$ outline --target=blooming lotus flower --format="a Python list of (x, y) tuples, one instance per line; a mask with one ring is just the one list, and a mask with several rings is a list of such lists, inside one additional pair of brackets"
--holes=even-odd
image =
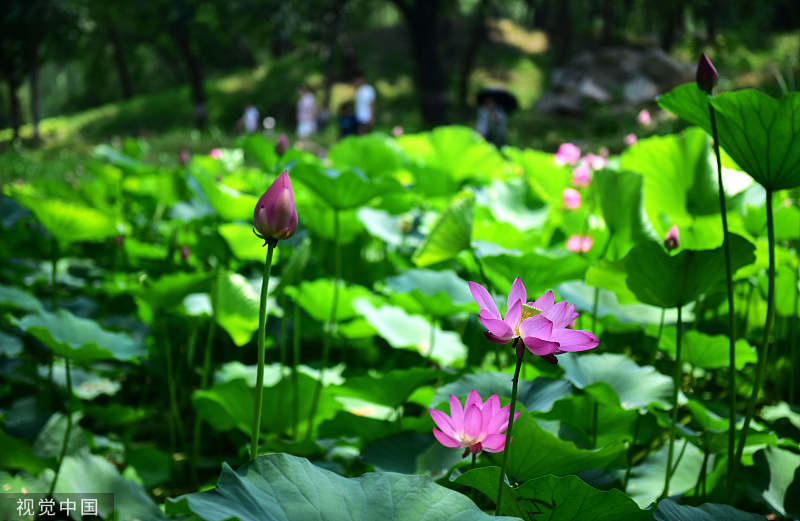
[[(478, 393), (473, 389), (469, 394), (462, 409), (461, 403), (456, 396), (450, 394), (450, 415), (435, 409), (429, 409), (430, 414), (436, 425), (432, 430), (435, 438), (444, 446), (450, 448), (465, 448), (463, 457), (470, 453), (475, 454), (484, 451), (495, 453), (503, 451), (505, 447), (506, 437), (504, 433), (508, 427), (509, 419), (509, 405), (501, 408), (499, 399), (496, 393), (484, 402)], [(518, 418), (520, 412), (515, 412), (514, 421)]]
[(257, 202), (254, 213), (254, 231), (259, 238), (263, 239), (265, 243), (289, 238), (295, 233), (298, 223), (298, 218), (294, 202), (294, 198), (288, 172), (284, 170)]
[(629, 133), (624, 137), (624, 141), (626, 145), (631, 146), (635, 144), (638, 140), (637, 136), (633, 133)]
[(289, 145), (288, 138), (284, 132), (278, 138), (275, 145), (275, 152), (278, 156), (282, 156), (288, 149)]
[(592, 175), (591, 168), (587, 162), (582, 161), (573, 171), (572, 184), (578, 187), (584, 187), (589, 185), (591, 181)]
[(717, 71), (710, 59), (703, 53), (699, 60), (696, 72), (696, 82), (699, 88), (711, 95), (714, 86), (717, 84), (719, 76)]
[(213, 148), (209, 153), (209, 157), (216, 159), (221, 159), (222, 155), (222, 152), (220, 148)]
[(569, 251), (576, 253), (584, 253), (590, 251), (593, 245), (593, 238), (590, 236), (573, 235), (566, 241), (566, 246)]
[(514, 281), (507, 297), (507, 309), (505, 319), (501, 316), (496, 304), (486, 289), (481, 285), (471, 281), (469, 283), (470, 290), (480, 309), (479, 318), (487, 330), (485, 334), (490, 341), (500, 344), (508, 343), (518, 336), (518, 328), (522, 315), (522, 307), (526, 298), (526, 289), (518, 276)]
[(652, 123), (652, 118), (648, 110), (643, 109), (637, 114), (637, 119), (638, 123), (644, 126), (650, 126)]
[(679, 231), (677, 225), (673, 225), (668, 231), (665, 237), (664, 241), (664, 245), (667, 250), (673, 250), (679, 248)]
[(528, 305), (541, 312), (522, 321), (519, 327), (519, 334), (524, 344), (532, 354), (542, 357), (552, 363), (557, 363), (555, 356), (565, 352), (576, 352), (592, 349), (600, 343), (597, 337), (589, 331), (575, 330), (569, 327), (579, 315), (575, 310), (575, 306), (564, 301), (555, 303), (553, 292), (549, 291)]
[(603, 168), (607, 165), (607, 160), (604, 156), (590, 153), (583, 157), (582, 161), (588, 163), (589, 167), (593, 170), (598, 170)]
[(566, 188), (563, 192), (563, 198), (564, 204), (567, 209), (573, 210), (579, 208), (581, 204), (581, 197), (580, 193), (576, 190), (572, 188)]
[(580, 158), (580, 148), (571, 143), (562, 143), (555, 155), (555, 161), (558, 166), (568, 164), (574, 166)]

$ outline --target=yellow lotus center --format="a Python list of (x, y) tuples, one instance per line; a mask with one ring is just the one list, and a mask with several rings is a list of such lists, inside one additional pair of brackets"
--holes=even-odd
[(515, 335), (519, 336), (519, 325), (526, 319), (541, 313), (542, 312), (538, 309), (523, 303), (522, 307), (522, 311), (520, 320), (515, 330)]

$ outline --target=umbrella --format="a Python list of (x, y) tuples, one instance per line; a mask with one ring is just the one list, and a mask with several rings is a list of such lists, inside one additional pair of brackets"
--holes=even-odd
[(478, 105), (484, 104), (487, 98), (493, 98), (497, 104), (501, 106), (509, 114), (515, 110), (518, 106), (517, 98), (510, 92), (506, 90), (498, 88), (487, 88), (482, 89), (477, 96)]

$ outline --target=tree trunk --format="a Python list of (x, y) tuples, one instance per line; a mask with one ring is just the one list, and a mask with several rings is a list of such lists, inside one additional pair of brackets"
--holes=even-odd
[(32, 48), (30, 52), (29, 77), (29, 84), (30, 104), (32, 131), (32, 140), (34, 144), (39, 143), (40, 137), (39, 125), (40, 121), (39, 92), (39, 54), (38, 49), (39, 45), (39, 41), (32, 42)]
[(554, 43), (555, 52), (554, 57), (556, 65), (562, 65), (568, 60), (571, 55), (572, 37), (572, 24), (570, 8), (570, 0), (561, 0), (557, 4), (554, 27), (552, 25), (550, 33), (551, 39)]
[(677, 0), (674, 2), (670, 2), (665, 6), (668, 11), (661, 35), (661, 47), (665, 52), (669, 52), (672, 48), (676, 40), (683, 21), (683, 4), (682, 0)]
[(199, 128), (204, 128), (207, 123), (206, 97), (204, 87), (202, 70), (200, 62), (198, 58), (191, 48), (188, 28), (185, 23), (180, 23), (173, 28), (172, 35), (179, 52), (185, 64), (189, 79), (194, 107), (194, 113), (195, 125)]
[(717, 30), (717, 16), (718, 2), (715, 0), (709, 0), (709, 4), (707, 8), (706, 15), (706, 22), (707, 38), (709, 42), (713, 43), (715, 39)]
[(469, 80), (475, 66), (481, 45), (488, 38), (488, 29), (486, 23), (487, 8), (489, 4), (489, 0), (480, 0), (475, 12), (470, 31), (469, 40), (463, 58), (459, 75), (458, 102), (462, 109), (467, 107), (469, 84)]
[(130, 76), (124, 49), (120, 35), (118, 31), (112, 22), (108, 21), (109, 34), (109, 38), (112, 45), (115, 63), (122, 93), (124, 99), (129, 99), (133, 96), (134, 92), (132, 81)]
[(323, 86), (323, 98), (321, 106), (323, 111), (331, 110), (330, 104), (334, 79), (336, 56), (338, 45), (340, 29), (341, 15), (344, 8), (345, 2), (334, 1), (328, 24), (329, 32), (326, 39), (326, 56)]
[(613, 43), (615, 30), (614, 7), (614, 0), (603, 0), (602, 13), (603, 24), (602, 41), (604, 45), (609, 45)]
[(6, 80), (9, 98), (9, 107), (12, 130), (12, 142), (17, 140), (19, 138), (21, 119), (21, 115), (19, 98), (17, 94), (17, 89), (18, 85), (11, 74), (6, 73)]
[(423, 120), (428, 127), (444, 124), (447, 120), (448, 105), (446, 96), (447, 84), (446, 66), (441, 56), (440, 47), (442, 40), (440, 31), (442, 0), (417, 0), (412, 3), (408, 0), (394, 0), (403, 13), (409, 34), (415, 65), (415, 81), (419, 97)]

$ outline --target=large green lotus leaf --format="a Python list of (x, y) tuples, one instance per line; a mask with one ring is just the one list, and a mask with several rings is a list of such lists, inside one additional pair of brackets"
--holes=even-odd
[(171, 206), (181, 200), (185, 182), (183, 178), (179, 177), (172, 171), (165, 169), (160, 169), (155, 172), (147, 175), (129, 176), (124, 178), (121, 183), (122, 187), (125, 192), (139, 196), (145, 196), (150, 197), (166, 206)]
[[(646, 507), (658, 499), (664, 488), (666, 463), (668, 448), (666, 443), (657, 451), (651, 452), (640, 465), (633, 467), (627, 489), (627, 493), (640, 507)], [(678, 438), (675, 442), (673, 465), (678, 461), (676, 469), (671, 478), (669, 494), (674, 495), (681, 494), (695, 486), (703, 463), (703, 453), (694, 445)], [(715, 457), (711, 455), (709, 459), (708, 473), (714, 468)]]
[(94, 208), (76, 203), (50, 198), (21, 190), (17, 190), (11, 194), (14, 199), (31, 210), (38, 220), (61, 245), (84, 241), (92, 242), (101, 241), (124, 232), (127, 226), (112, 216)]
[[(385, 339), (392, 347), (416, 351), (422, 356), (431, 358), (443, 366), (456, 367), (463, 366), (466, 358), (467, 349), (456, 332), (444, 330), (437, 326), (432, 326), (430, 322), (423, 317), (406, 313), (402, 308), (385, 305), (376, 308), (368, 299), (358, 299), (352, 304), (358, 313), (368, 321), (381, 337)], [(434, 328), (432, 349), (431, 346), (431, 327)]]
[(604, 169), (594, 173), (594, 178), (597, 188), (603, 216), (611, 235), (607, 256), (612, 259), (622, 258), (630, 249), (635, 241), (645, 235), (648, 225), (643, 218), (644, 211), (642, 205), (642, 176), (635, 172)]
[(165, 275), (155, 281), (148, 281), (144, 287), (138, 288), (136, 292), (154, 309), (166, 309), (183, 304), (183, 300), (190, 294), (207, 291), (212, 278), (211, 274), (199, 272), (192, 273), (179, 272)]
[(800, 412), (796, 411), (793, 406), (785, 402), (778, 402), (777, 404), (763, 407), (760, 414), (763, 419), (768, 422), (775, 423), (780, 421), (783, 419), (794, 427), (795, 429), (800, 430)]
[(463, 191), (453, 199), (448, 207), (435, 220), (423, 242), (413, 255), (412, 260), (418, 267), (425, 267), (454, 257), (463, 250), (470, 248), (472, 232), (473, 215), (475, 198), (471, 192)]
[[(444, 386), (438, 387), (431, 401), (431, 406), (446, 402), (452, 394), (464, 399), (474, 388), (484, 400), (495, 394), (510, 400), (512, 388), (511, 375), (506, 373), (496, 372), (481, 372), (466, 374)], [(518, 401), (523, 404), (528, 411), (549, 411), (555, 401), (571, 393), (571, 384), (567, 381), (562, 379), (556, 380), (543, 377), (538, 377), (532, 380), (522, 379), (518, 385)]]
[(448, 448), (437, 442), (431, 433), (433, 425), (432, 420), (426, 415), (424, 433), (413, 431), (401, 432), (372, 442), (363, 450), (362, 455), (363, 460), (372, 465), (376, 470), (409, 474), (425, 474), (437, 477), (445, 475), (452, 467), (463, 460), (462, 451)]
[(23, 470), (34, 476), (39, 475), (44, 469), (52, 467), (55, 462), (55, 458), (46, 458), (35, 454), (30, 444), (25, 440), (12, 437), (8, 435), (0, 428), (0, 445), (3, 449), (0, 453), (0, 467), (6, 469)]
[(0, 285), (0, 309), (7, 309), (19, 311), (25, 311), (35, 313), (43, 309), (41, 304), (38, 299), (29, 293), (16, 287)]
[(393, 291), (399, 293), (408, 293), (418, 304), (427, 316), (450, 316), (473, 308), (475, 304), (467, 282), (460, 278), (451, 270), (436, 271), (423, 269), (409, 269), (400, 274), (386, 279), (387, 286)]
[(38, 339), (56, 354), (74, 361), (83, 362), (114, 359), (122, 361), (137, 362), (146, 353), (143, 345), (126, 334), (109, 332), (92, 320), (78, 317), (65, 310), (58, 310), (55, 314), (44, 311), (26, 316), (19, 320), (13, 319), (16, 325)]
[(616, 391), (620, 402), (624, 408), (646, 408), (649, 404), (654, 403), (666, 406), (671, 402), (671, 395), (673, 387), (671, 378), (660, 373), (653, 366), (640, 366), (625, 355), (606, 353), (601, 355), (589, 354), (574, 355), (566, 354), (559, 357), (561, 365), (565, 371), (565, 377), (577, 387), (582, 389), (597, 382), (606, 382)]
[[(332, 279), (318, 279), (311, 281), (303, 281), (299, 287), (287, 287), (285, 293), (301, 305), (303, 309), (317, 321), (326, 322), (331, 318), (331, 311), (333, 303), (334, 283)], [(363, 286), (352, 284), (346, 284), (342, 282), (339, 286), (336, 313), (336, 320), (340, 322), (360, 316), (353, 306), (353, 302), (358, 299), (374, 299), (371, 291)]]
[[(604, 491), (596, 489), (576, 476), (568, 476), (560, 477), (549, 475), (530, 480), (515, 488), (504, 486), (501, 514), (516, 516), (528, 520), (546, 519), (552, 521), (644, 521), (653, 519), (652, 512), (641, 510), (632, 500), (619, 490)], [(458, 477), (456, 483), (477, 489), (496, 503), (500, 471), (500, 467), (490, 466), (470, 470)]]
[(442, 521), (454, 519), (476, 521), (512, 518), (496, 518), (484, 513), (465, 496), (434, 483), (430, 477), (389, 473), (368, 473), (356, 478), (346, 478), (312, 464), (304, 458), (279, 453), (263, 456), (235, 471), (225, 463), (216, 488), (210, 491), (185, 495), (167, 502), (168, 514), (190, 513), (206, 521), (220, 521), (236, 519), (240, 521), (294, 521), (306, 519), (317, 519), (321, 521), (369, 521), (377, 519), (390, 519), (396, 521)]
[(800, 488), (800, 470), (800, 455), (787, 450), (775, 447), (768, 447), (755, 454), (756, 466), (760, 468), (764, 474), (769, 476), (768, 484), (762, 492), (762, 497), (773, 510), (783, 516), (787, 516), (796, 519), (800, 516), (800, 496), (798, 496), (798, 488)]
[(137, 476), (142, 480), (142, 484), (146, 489), (151, 489), (168, 481), (170, 476), (171, 462), (171, 458), (170, 454), (151, 445), (127, 446), (125, 452), (126, 461), (136, 472)]
[(393, 140), (384, 135), (374, 133), (362, 136), (349, 136), (333, 145), (329, 151), (328, 156), (334, 168), (343, 169), (350, 167), (356, 167), (369, 177), (377, 177), (391, 174), (403, 166), (403, 152)]
[(404, 233), (404, 227), (413, 223), (413, 218), (406, 216), (395, 216), (386, 211), (367, 207), (362, 207), (357, 211), (357, 215), (367, 230), (369, 234), (382, 240), (389, 245), (394, 246), (404, 246), (415, 247), (419, 245), (421, 241), (418, 233)]
[[(353, 241), (365, 228), (360, 219), (356, 210), (335, 210), (316, 198), (310, 198), (302, 201), (297, 200), (296, 204), (301, 224), (306, 227), (315, 235), (331, 241), (336, 237), (335, 228), (335, 211), (339, 216), (339, 225), (338, 238), (341, 245), (347, 244)], [(313, 219), (306, 219), (302, 216), (313, 216)]]
[[(192, 161), (189, 167), (191, 173), (198, 183), (212, 208), (225, 221), (251, 221), (259, 197), (244, 193), (216, 181), (215, 175), (211, 173), (200, 163)], [(265, 184), (266, 188), (271, 182)]]
[[(242, 346), (248, 343), (258, 329), (260, 296), (256, 288), (244, 277), (236, 273), (224, 271), (220, 271), (217, 281), (217, 311), (216, 315), (217, 323), (226, 331), (237, 346)], [(277, 303), (272, 298), (268, 305), (270, 312), (275, 312)]]
[[(774, 217), (775, 237), (777, 241), (783, 241), (794, 240), (800, 237), (800, 208), (793, 206), (786, 206), (782, 205), (774, 211)], [(763, 211), (759, 213), (763, 214)]]
[[(240, 378), (217, 384), (208, 389), (195, 391), (191, 399), (199, 416), (216, 430), (221, 431), (238, 430), (247, 436), (251, 433), (255, 403), (255, 386), (250, 386), (245, 379)], [(290, 378), (283, 378), (272, 386), (264, 386), (263, 393), (261, 430), (266, 434), (280, 434), (288, 432), (292, 426), (291, 414), (278, 412), (284, 411), (292, 396), (293, 388)], [(321, 396), (315, 420), (315, 425), (334, 416), (342, 407), (325, 388)], [(298, 401), (299, 420), (298, 425), (299, 432), (306, 432), (314, 392), (301, 392)], [(310, 390), (315, 388), (317, 380), (300, 371), (298, 378), (301, 390)]]
[[(523, 411), (514, 424), (507, 468), (510, 479), (521, 482), (550, 474), (558, 476), (563, 476), (583, 471), (625, 467), (626, 446), (622, 440), (610, 444), (596, 450), (585, 450), (577, 448), (574, 443), (562, 440), (541, 428), (533, 417), (528, 413)], [(502, 458), (502, 453), (492, 456), (498, 461)]]
[[(729, 363), (729, 338), (725, 335), (709, 335), (692, 329), (684, 332), (682, 339), (681, 357), (683, 362), (701, 368), (712, 369), (728, 367)], [(736, 368), (742, 370), (747, 363), (754, 363), (758, 360), (756, 350), (744, 339), (740, 339), (735, 342), (736, 360)], [(676, 351), (676, 332), (674, 327), (665, 327), (662, 333), (659, 348), (665, 350), (673, 359)]]
[[(264, 263), (266, 258), (267, 249), (259, 238), (254, 235), (252, 224), (230, 223), (219, 224), (217, 229), (219, 233), (225, 240), (234, 256), (238, 259), (246, 261), (256, 261)], [(281, 248), (276, 248), (274, 253), (273, 264), (278, 263), (281, 250)]]
[(778, 267), (776, 271), (775, 286), (775, 305), (778, 315), (789, 317), (794, 316), (796, 312), (795, 305), (795, 296), (798, 290), (798, 275), (796, 267), (783, 264)]
[(333, 209), (342, 210), (354, 209), (365, 204), (375, 197), (402, 190), (402, 186), (392, 179), (386, 178), (370, 179), (361, 172), (351, 167), (342, 170), (324, 169), (319, 163), (302, 163), (294, 166), (290, 172), (291, 177), (300, 181)]
[(1, 331), (0, 332), (0, 355), (2, 355), (10, 358), (15, 357), (23, 351), (23, 343), (18, 337), (9, 335)]
[(485, 256), (480, 259), (487, 272), (487, 276), (491, 278), (496, 288), (509, 288), (516, 277), (520, 276), (526, 287), (528, 295), (528, 300), (533, 300), (562, 282), (583, 279), (589, 264), (587, 260), (581, 256), (561, 251), (559, 252), (532, 252), (520, 255), (506, 253), (498, 255)]
[(517, 167), (521, 168), (534, 195), (540, 200), (554, 207), (558, 207), (562, 205), (563, 190), (568, 187), (571, 179), (571, 172), (568, 167), (557, 165), (552, 154), (530, 149), (521, 150), (511, 147), (506, 147), (502, 150)]
[[(659, 243), (648, 241), (637, 244), (625, 257), (625, 265), (628, 273), (627, 284), (630, 290), (644, 303), (661, 307), (676, 307), (685, 305), (704, 293), (713, 289), (725, 280), (725, 270), (719, 268), (725, 266), (724, 250), (722, 246), (709, 250), (685, 250), (676, 255), (669, 255)], [(755, 261), (755, 246), (739, 235), (729, 234), (729, 241), (731, 260), (731, 267), (734, 274), (738, 269)]]
[(242, 137), (237, 140), (237, 145), (243, 149), (245, 156), (254, 160), (258, 163), (261, 168), (268, 172), (272, 172), (278, 164), (280, 159), (275, 150), (275, 142), (256, 134), (251, 134)]
[[(591, 447), (594, 437), (594, 413), (597, 406), (597, 446), (601, 447), (618, 440), (632, 440), (635, 420), (639, 414), (638, 410), (625, 409), (617, 404), (604, 403), (598, 404), (593, 397), (586, 395), (564, 397), (555, 402), (550, 412), (536, 414), (537, 418), (561, 422), (560, 434), (562, 438), (566, 437), (584, 447)], [(609, 393), (614, 394), (613, 390)]]
[(544, 207), (537, 210), (530, 210), (525, 201), (527, 192), (527, 188), (522, 179), (512, 179), (505, 183), (496, 179), (491, 184), (476, 192), (476, 202), (480, 205), (488, 208), (494, 218), (506, 228), (510, 226), (520, 230), (540, 229), (547, 220), (548, 208)]
[[(800, 93), (793, 92), (777, 99), (752, 88), (720, 94), (710, 99), (716, 111), (717, 128), (720, 144), (742, 170), (746, 172), (765, 188), (776, 190), (800, 186), (800, 147), (795, 145), (800, 135)], [(711, 133), (710, 117), (708, 107), (709, 97), (692, 82), (677, 87), (668, 93), (658, 98), (659, 105)]]
[(626, 283), (627, 275), (623, 261), (612, 262), (605, 260), (601, 260), (588, 267), (586, 274), (586, 284), (592, 286), (613, 292), (616, 296), (619, 304), (632, 304), (637, 302), (636, 296), (631, 292)]
[(763, 515), (754, 514), (740, 510), (728, 505), (706, 503), (696, 507), (688, 505), (681, 505), (675, 501), (670, 499), (666, 499), (659, 502), (658, 506), (655, 512), (655, 520), (660, 521), (761, 521), (765, 519)]
[(435, 371), (423, 368), (412, 368), (408, 369), (396, 369), (383, 374), (373, 374), (348, 378), (343, 385), (331, 388), (331, 393), (335, 395), (353, 397), (394, 408), (402, 404), (411, 394), (417, 388), (437, 378), (439, 374)]
[(681, 134), (653, 137), (641, 141), (624, 152), (620, 161), (620, 168), (641, 174), (643, 178), (645, 209), (656, 235), (663, 238), (673, 224), (677, 224), (680, 230), (682, 248), (703, 249), (715, 247), (722, 243), (722, 231), (719, 225), (719, 210), (718, 191), (711, 160), (711, 151), (707, 137), (700, 129), (688, 129)]
[(303, 273), (310, 259), (312, 251), (312, 241), (308, 236), (304, 236), (299, 242), (295, 244), (288, 258), (281, 266), (280, 280), (274, 290), (275, 293), (281, 294), (285, 287), (299, 283), (303, 280)]

